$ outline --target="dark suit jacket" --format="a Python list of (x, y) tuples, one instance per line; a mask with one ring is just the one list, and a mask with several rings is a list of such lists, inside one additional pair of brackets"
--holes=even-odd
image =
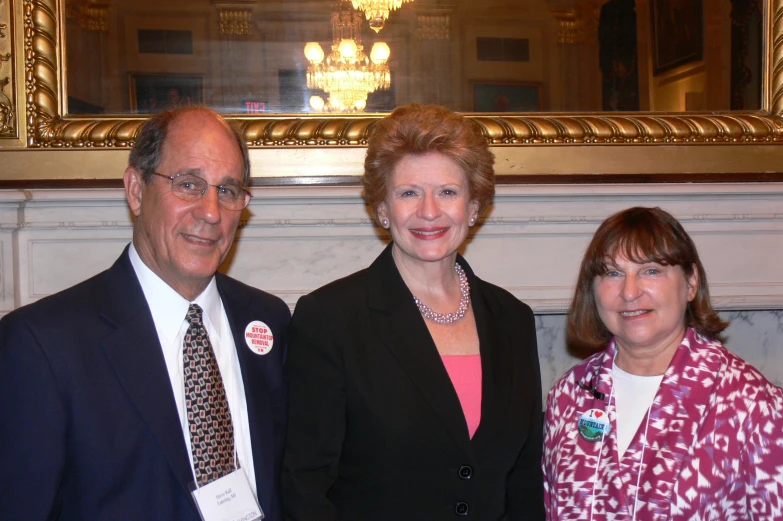
[(530, 308), (502, 289), (477, 279), (461, 256), (458, 260), (468, 275), (479, 338), (483, 376), (481, 421), (472, 441), (458, 398), (426, 326), (393, 261), (390, 247), (367, 269), (330, 284), (299, 300), (289, 331), (290, 352), (285, 366), (289, 382), (289, 431), (283, 470), (283, 501), (288, 521), (433, 521), (459, 519), (457, 512), (467, 511), (466, 518), (481, 521), (544, 519), (541, 463), (542, 443), (542, 400), (534, 321)]
[[(33, 521), (51, 519), (87, 521), (104, 520), (200, 520), (188, 486), (193, 477), (171, 386), (152, 316), (126, 250), (116, 263), (108, 270), (72, 288), (10, 313), (0, 321), (0, 520)], [(259, 503), (270, 521), (282, 520), (278, 486), (286, 424), (286, 391), (282, 374), (289, 310), (280, 299), (218, 273), (216, 282), (232, 328), (245, 389)], [(263, 320), (274, 333), (274, 348), (266, 355), (255, 355), (245, 345), (244, 330), (251, 320)]]

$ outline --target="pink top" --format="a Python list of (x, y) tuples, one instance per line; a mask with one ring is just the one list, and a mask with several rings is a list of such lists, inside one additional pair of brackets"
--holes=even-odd
[(473, 355), (442, 355), (441, 358), (457, 394), (464, 413), (471, 440), (479, 425), (481, 416), (482, 382), (481, 360), (479, 354)]

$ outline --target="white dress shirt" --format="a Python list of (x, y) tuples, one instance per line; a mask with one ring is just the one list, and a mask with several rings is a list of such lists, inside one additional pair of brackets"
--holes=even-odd
[[(193, 465), (191, 442), (185, 408), (185, 396), (183, 374), (183, 351), (184, 337), (189, 324), (185, 319), (190, 303), (167, 284), (142, 261), (132, 243), (129, 250), (130, 260), (140, 283), (153, 318), (167, 368), (192, 469)], [(241, 466), (244, 470), (253, 491), (257, 496), (246, 400), (243, 382), (232, 331), (216, 285), (214, 276), (206, 289), (193, 301), (203, 309), (203, 322), (213, 348), (224, 384), (233, 424), (235, 451)]]

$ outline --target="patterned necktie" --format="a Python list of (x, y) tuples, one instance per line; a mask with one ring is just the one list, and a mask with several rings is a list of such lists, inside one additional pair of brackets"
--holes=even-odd
[(223, 382), (212, 346), (202, 321), (203, 309), (196, 304), (190, 304), (186, 318), (189, 323), (184, 339), (184, 374), (185, 404), (191, 440), (193, 463), (197, 485), (202, 486), (234, 471), (234, 440), (232, 420)]

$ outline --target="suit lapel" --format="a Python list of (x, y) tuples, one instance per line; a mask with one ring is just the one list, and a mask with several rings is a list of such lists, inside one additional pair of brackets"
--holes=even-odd
[(142, 290), (131, 264), (127, 249), (107, 274), (108, 284), (101, 298), (96, 304), (104, 319), (116, 328), (102, 340), (101, 346), (123, 387), (160, 446), (174, 474), (189, 497), (188, 483), (193, 482), (193, 476), (169, 377), (156, 329)]
[[(270, 369), (269, 364), (273, 364), (271, 355), (265, 356), (255, 354), (245, 347), (245, 329), (250, 322), (263, 319), (250, 304), (250, 295), (228, 290), (221, 274), (217, 274), (218, 287), (229, 322), (241, 371), (246, 400), (254, 471), (259, 502), (263, 505), (272, 504), (272, 498), (264, 497), (271, 489), (263, 484), (265, 478), (274, 475), (273, 468), (274, 462), (269, 452), (274, 445), (274, 424), (271, 411), (272, 402), (265, 375)], [(282, 349), (279, 338), (274, 340), (272, 349)]]
[(413, 297), (401, 277), (392, 258), (390, 244), (368, 270), (368, 300), (372, 325), (382, 343), (391, 353), (412, 382), (420, 391), (423, 399), (433, 410), (450, 436), (470, 457), (473, 453), (463, 412), (459, 400), (424, 321), (413, 301)]
[(502, 322), (501, 307), (494, 297), (485, 291), (484, 283), (476, 278), (465, 261), (460, 257), (460, 262), (468, 274), (471, 286), (471, 298), (480, 344), (482, 375), (482, 389), (481, 420), (472, 441), (480, 443), (491, 439), (493, 434), (499, 429), (503, 427), (511, 399), (511, 389), (513, 365), (512, 344), (508, 333)]

